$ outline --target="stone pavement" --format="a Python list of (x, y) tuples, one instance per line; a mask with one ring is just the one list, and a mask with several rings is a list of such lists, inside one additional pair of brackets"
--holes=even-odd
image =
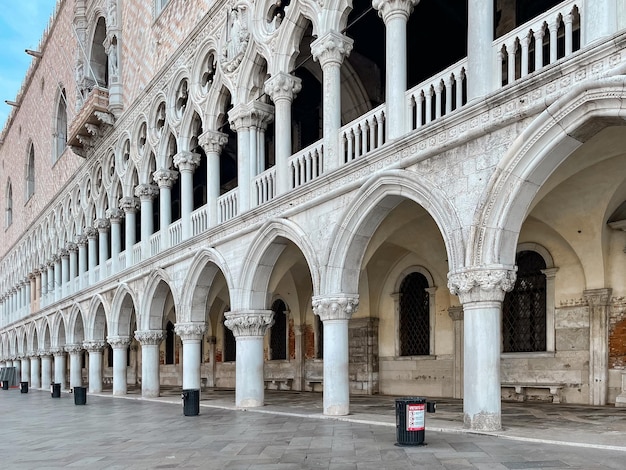
[(351, 397), (351, 415), (331, 419), (322, 415), (322, 393), (266, 391), (266, 406), (248, 410), (235, 410), (233, 390), (210, 390), (202, 392), (199, 416), (183, 416), (180, 388), (163, 389), (161, 398), (141, 399), (139, 390), (133, 390), (125, 397), (112, 397), (110, 392), (88, 394), (86, 406), (75, 405), (72, 394), (62, 393), (60, 398), (51, 398), (50, 391), (32, 390), (23, 394), (18, 389), (0, 390), (0, 468), (25, 469), (79, 468), (84, 469), (138, 469), (183, 468), (265, 470), (318, 469), (349, 470), (422, 469), (576, 469), (593, 470), (626, 468), (626, 409), (610, 407), (589, 407), (566, 405), (503, 403), (503, 432), (477, 434), (462, 430), (462, 404), (457, 400), (437, 400), (437, 413), (426, 415), (425, 446), (396, 446), (395, 396)]

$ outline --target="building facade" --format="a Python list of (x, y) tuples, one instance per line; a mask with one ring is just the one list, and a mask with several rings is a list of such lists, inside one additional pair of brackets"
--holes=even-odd
[(353, 394), (416, 395), (463, 398), (465, 426), (478, 430), (500, 429), (502, 398), (600, 405), (626, 403), (622, 376), (626, 357), (626, 6), (620, 0), (296, 0), (59, 0), (0, 138), (0, 208), (4, 214), (0, 267), (0, 364), (13, 368), (33, 388), (88, 386), (93, 393), (111, 385), (113, 395), (126, 395), (129, 386), (139, 386), (144, 397), (159, 396), (161, 386), (234, 388), (237, 407), (263, 406), (265, 388), (322, 392), (324, 414), (346, 415)]

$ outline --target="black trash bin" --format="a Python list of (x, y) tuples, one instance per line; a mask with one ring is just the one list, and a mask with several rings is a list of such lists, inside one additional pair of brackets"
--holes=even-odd
[(4, 380), (3, 382), (2, 380), (2, 389), (5, 390), (9, 390), (9, 382), (8, 380)]
[(20, 383), (20, 392), (23, 393), (28, 393), (28, 382), (23, 381), (21, 382)]
[(77, 386), (73, 387), (73, 392), (75, 405), (84, 405), (86, 404), (87, 396), (87, 388), (85, 387), (80, 386)]
[(194, 416), (199, 414), (199, 405), (200, 389), (184, 389), (182, 392), (183, 408), (184, 416)]
[(396, 445), (403, 446), (414, 446), (425, 445), (424, 441), (425, 433), (425, 421), (426, 399), (422, 397), (405, 397), (395, 399), (396, 407), (396, 427), (397, 441)]
[(61, 384), (59, 383), (52, 383), (51, 386), (51, 397), (54, 398), (60, 398), (61, 394)]

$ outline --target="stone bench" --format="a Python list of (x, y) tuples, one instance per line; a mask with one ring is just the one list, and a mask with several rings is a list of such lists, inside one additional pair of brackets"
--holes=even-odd
[(292, 390), (293, 378), (273, 378), (271, 379), (264, 379), (265, 389), (270, 390)]
[(320, 392), (323, 391), (323, 379), (321, 378), (307, 378), (309, 379), (305, 379), (305, 389), (308, 391)]
[(102, 381), (103, 385), (112, 385), (113, 381), (113, 377), (111, 376), (104, 376), (103, 378), (102, 376)]
[(547, 389), (552, 397), (552, 403), (561, 403), (561, 392), (565, 384), (561, 383), (528, 383), (506, 382), (501, 383), (501, 388), (513, 388), (515, 392), (515, 397), (516, 401), (525, 402), (527, 399), (529, 389)]

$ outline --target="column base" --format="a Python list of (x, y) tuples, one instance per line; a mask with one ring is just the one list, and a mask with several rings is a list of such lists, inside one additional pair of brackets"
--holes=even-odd
[(476, 431), (498, 431), (502, 429), (501, 422), (501, 415), (496, 413), (481, 412), (472, 416), (466, 413), (464, 415), (464, 428)]

